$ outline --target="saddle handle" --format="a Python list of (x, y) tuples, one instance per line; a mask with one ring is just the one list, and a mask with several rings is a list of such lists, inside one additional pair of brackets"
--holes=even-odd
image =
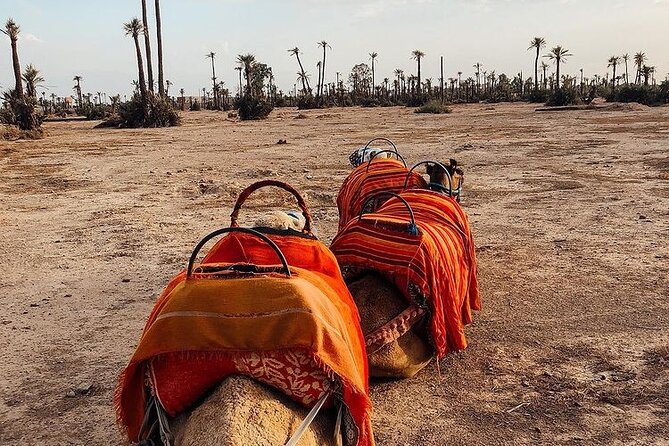
[(403, 190), (406, 190), (411, 173), (418, 167), (422, 165), (433, 164), (439, 167), (443, 170), (446, 175), (448, 179), (448, 189), (447, 189), (449, 197), (453, 197), (452, 184), (452, 178), (446, 167), (441, 163), (437, 161), (427, 160), (426, 161), (422, 161), (416, 164), (411, 168), (407, 174), (403, 188)]
[(252, 184), (241, 192), (236, 202), (232, 213), (230, 226), (234, 228), (239, 227), (238, 218), (241, 208), (244, 203), (252, 193), (261, 188), (270, 186), (277, 187), (286, 191), (293, 195), (295, 197), (305, 219), (305, 224), (302, 232), (312, 235), (313, 219), (304, 199), (293, 187), (283, 182), (275, 180), (264, 180)]
[(370, 157), (369, 162), (368, 160), (366, 171), (368, 172), (371, 164), (375, 157), (380, 154), (385, 153), (390, 153), (396, 155), (398, 160), (399, 160), (403, 163), (405, 168), (407, 168), (407, 164), (405, 159), (396, 151), (390, 150), (383, 150), (372, 154)]
[(376, 137), (371, 140), (364, 146), (363, 151), (363, 159), (366, 152), (370, 147), (369, 147), (373, 142), (378, 141), (383, 141), (389, 144), (393, 148), (393, 152), (399, 155), (399, 154), (398, 150), (396, 146), (390, 139), (383, 137)]
[(277, 255), (282, 265), (284, 274), (289, 278), (292, 276), (286, 258), (278, 246), (267, 236), (255, 230), (249, 228), (235, 227), (230, 227), (217, 230), (204, 237), (195, 247), (190, 257), (187, 270), (187, 278), (191, 278), (195, 260), (201, 249), (207, 242), (216, 237), (223, 234), (236, 232), (237, 233), (244, 233), (253, 235), (260, 239), (269, 245)]
[(415, 218), (413, 210), (408, 202), (402, 197), (398, 194), (393, 192), (386, 191), (382, 191), (371, 196), (362, 204), (361, 210), (358, 216), (358, 222), (362, 219), (364, 212), (365, 208), (369, 202), (381, 196), (389, 196), (394, 197), (400, 200), (408, 210), (410, 218), (410, 221), (408, 225), (408, 232), (412, 235), (418, 235), (418, 228), (415, 222)]

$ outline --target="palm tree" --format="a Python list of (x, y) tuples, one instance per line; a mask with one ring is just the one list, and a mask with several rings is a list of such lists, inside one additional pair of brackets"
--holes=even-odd
[(45, 81), (44, 78), (39, 75), (39, 71), (31, 63), (26, 68), (22, 77), (26, 84), (26, 95), (29, 97), (36, 98), (37, 96), (36, 90), (37, 86)]
[(212, 69), (212, 80), (213, 84), (214, 100), (214, 104), (216, 108), (218, 106), (217, 99), (217, 86), (215, 72), (215, 57), (216, 53), (214, 52), (210, 52), (204, 57), (211, 59)]
[(256, 63), (255, 56), (249, 53), (244, 55), (238, 55), (237, 62), (244, 67), (244, 73), (246, 78), (247, 90), (246, 95), (251, 96), (252, 94), (251, 79), (255, 63)]
[(477, 91), (480, 90), (480, 74), (482, 66), (482, 64), (478, 62), (473, 66), (476, 70), (476, 77)]
[[(326, 57), (326, 49), (328, 48), (332, 49), (330, 45), (325, 41), (324, 40), (320, 42), (318, 42), (318, 46), (323, 48), (322, 70), (322, 82), (324, 85), (325, 81), (325, 77)], [(322, 89), (322, 84), (320, 93), (321, 95), (323, 94)]]
[[(304, 87), (305, 83), (308, 84), (309, 75), (305, 72), (298, 72), (297, 75), (298, 75), (297, 80), (303, 84)], [(303, 93), (306, 94), (305, 90), (303, 90)]]
[(159, 93), (161, 97), (165, 95), (164, 83), (163, 62), (162, 28), (160, 8), (160, 0), (155, 0), (156, 26), (157, 35), (158, 53), (158, 83)]
[(542, 37), (535, 37), (531, 42), (530, 47), (529, 45), (528, 51), (532, 49), (536, 49), (535, 68), (535, 91), (538, 90), (538, 64), (540, 56), (540, 52), (546, 45), (546, 40)]
[(630, 57), (628, 53), (625, 53), (622, 57), (623, 60), (625, 64), (625, 84), (628, 85), (629, 85), (628, 63)]
[(567, 57), (572, 56), (568, 49), (562, 48), (562, 46), (557, 46), (552, 48), (551, 52), (545, 56), (552, 60), (556, 65), (556, 86), (558, 90), (560, 87), (560, 63), (566, 63)]
[(639, 84), (641, 80), (642, 68), (647, 60), (647, 58), (644, 52), (639, 52), (635, 54), (634, 59), (635, 66), (637, 67), (637, 71), (635, 83)]
[(79, 75), (75, 75), (77, 76), (74, 76), (73, 81), (77, 83), (74, 88), (76, 90), (78, 98), (78, 103), (80, 108), (83, 104), (82, 103), (82, 94), (80, 82), (83, 80), (83, 77)]
[(612, 91), (615, 95), (616, 81), (617, 81), (616, 74), (616, 68), (620, 61), (620, 57), (616, 56), (612, 56), (608, 61), (608, 66), (613, 68), (613, 74), (612, 76), (613, 80)]
[(170, 80), (166, 80), (166, 96), (169, 97), (169, 89), (173, 84)]
[(139, 36), (143, 31), (143, 26), (138, 18), (134, 18), (129, 22), (125, 23), (123, 27), (126, 35), (131, 35), (134, 40), (137, 58), (139, 82), (138, 80), (144, 115), (145, 118), (148, 117), (148, 97), (145, 79), (144, 69), (140, 45), (139, 42)]
[(421, 93), (421, 60), (425, 55), (425, 53), (420, 50), (415, 50), (410, 54), (412, 54), (412, 58), (417, 61), (417, 69), (418, 91), (419, 96)]
[(396, 100), (398, 95), (398, 94), (400, 91), (401, 81), (401, 77), (404, 71), (398, 68), (394, 70), (394, 74), (397, 78), (397, 85)]
[(369, 55), (371, 59), (372, 82), (372, 92), (374, 92), (375, 86), (375, 61), (378, 56), (378, 52), (371, 52), (373, 53), (369, 53)]
[(11, 45), (13, 66), (15, 81), (15, 87), (14, 91), (17, 98), (22, 100), (24, 97), (21, 72), (21, 68), (19, 59), (17, 43), (20, 31), (20, 27), (10, 17), (5, 24), (5, 29), (1, 31), (9, 37)]
[(155, 91), (154, 90), (154, 83), (152, 65), (152, 61), (150, 41), (150, 36), (148, 24), (147, 9), (146, 4), (146, 0), (141, 0), (142, 6), (142, 22), (144, 29), (144, 37), (146, 57), (147, 70), (148, 82), (148, 87), (151, 92)]
[(299, 49), (300, 48), (296, 47), (287, 51), (290, 53), (296, 56), (300, 69), (301, 74), (299, 78), (303, 85), (303, 94), (307, 95), (307, 91), (311, 95), (311, 89), (308, 81), (308, 77), (305, 72), (303, 66), (299, 57)]
[(542, 81), (543, 87), (543, 89), (546, 90), (547, 86), (547, 69), (550, 66), (543, 61), (541, 62), (541, 66), (543, 73)]

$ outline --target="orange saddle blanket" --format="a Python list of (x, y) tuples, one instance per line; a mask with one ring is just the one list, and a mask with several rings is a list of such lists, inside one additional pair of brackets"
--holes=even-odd
[(328, 391), (328, 404), (343, 405), (344, 444), (366, 446), (374, 445), (371, 425), (367, 362), (357, 309), (346, 287), (332, 252), (312, 236), (292, 231), (268, 231), (267, 235), (282, 251), (290, 267), (288, 276), (271, 247), (251, 234), (230, 233), (219, 240), (189, 277), (184, 271), (171, 281), (154, 306), (136, 350), (120, 379), (115, 401), (119, 421), (131, 442), (139, 441), (149, 398), (153, 397), (171, 417), (188, 409), (224, 378), (233, 374), (245, 375), (271, 386), (306, 407), (311, 407)]
[(333, 240), (331, 247), (348, 281), (364, 271), (376, 271), (393, 283), (409, 302), (427, 311), (430, 319), (430, 335), (438, 357), (442, 357), (450, 351), (464, 349), (467, 345), (463, 326), (472, 322), (472, 310), (480, 310), (475, 247), (467, 216), (453, 198), (428, 190), (412, 189), (398, 195), (412, 208), (415, 220), (413, 224), (407, 206), (397, 197), (390, 198), (374, 212), (349, 221)]

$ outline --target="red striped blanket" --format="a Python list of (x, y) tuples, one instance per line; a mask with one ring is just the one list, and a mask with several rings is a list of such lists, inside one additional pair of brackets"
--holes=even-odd
[[(366, 200), (379, 192), (384, 191), (399, 193), (403, 190), (407, 175), (409, 171), (402, 162), (394, 159), (373, 159), (371, 163), (364, 163), (352, 171), (343, 183), (337, 198), (337, 204), (339, 211), (339, 229), (341, 230), (348, 221), (359, 214)], [(412, 172), (406, 188), (427, 188), (427, 184), (420, 174)], [(388, 197), (380, 197), (372, 206), (371, 210), (377, 209)]]
[(464, 349), (467, 345), (463, 326), (472, 322), (472, 310), (480, 310), (480, 302), (476, 271), (477, 267), (474, 241), (466, 214), (454, 199), (432, 191), (414, 189), (400, 194), (410, 205), (414, 213), (419, 235), (410, 235), (407, 230), (410, 220), (408, 210), (398, 198), (390, 198), (375, 212), (350, 220), (333, 240), (331, 248), (348, 279), (366, 270), (372, 270), (381, 274), (397, 286), (410, 303), (414, 303), (429, 310), (431, 338), (438, 356), (442, 357), (450, 351)]

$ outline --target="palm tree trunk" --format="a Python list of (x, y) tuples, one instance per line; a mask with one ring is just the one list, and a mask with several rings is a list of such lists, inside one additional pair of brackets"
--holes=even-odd
[(374, 58), (372, 58), (372, 62), (371, 66), (372, 72), (372, 85), (371, 90), (373, 97), (375, 94), (375, 69)]
[(143, 62), (139, 40), (139, 37), (135, 34), (134, 38), (137, 56), (138, 69), (139, 85), (142, 104), (144, 116), (145, 120), (148, 116), (148, 99)]
[(308, 82), (303, 66), (299, 57), (299, 54), (295, 54), (302, 74), (301, 78), (303, 86), (303, 90), (306, 95), (307, 92), (311, 93), (311, 89)]
[(616, 84), (616, 64), (613, 64), (613, 85), (612, 90), (613, 94), (615, 94)]
[(628, 67), (628, 63), (629, 62), (625, 61), (625, 73), (626, 85), (629, 85), (629, 80)]
[(17, 43), (17, 38), (13, 37), (11, 40), (12, 58), (13, 66), (15, 81), (15, 94), (18, 99), (24, 99), (23, 84), (22, 85), (21, 69), (18, 52)]
[(539, 84), (538, 77), (538, 63), (540, 55), (540, 49), (537, 45), (537, 50), (535, 62), (535, 91), (539, 90), (538, 89)]
[(252, 93), (251, 80), (251, 75), (250, 70), (246, 69), (245, 70), (245, 75), (246, 79), (248, 96), (251, 97), (252, 97)]
[(242, 73), (240, 68), (239, 73), (239, 92), (241, 98), (243, 96), (242, 77)]
[(443, 62), (443, 56), (441, 56), (440, 59), (440, 94), (441, 102), (443, 105), (444, 101), (444, 80), (443, 75), (444, 77)]
[(420, 96), (421, 92), (421, 62), (420, 57), (417, 57), (417, 77), (418, 75), (417, 81), (418, 79), (417, 87), (417, 91)]
[(558, 57), (556, 64), (556, 89), (559, 89), (560, 87), (560, 61)]
[(317, 67), (318, 73), (318, 79), (316, 96), (317, 98), (320, 97), (321, 87), (321, 81), (322, 83), (321, 76), (321, 68), (320, 63)]
[(147, 68), (148, 82), (148, 88), (152, 93), (154, 90), (154, 84), (152, 64), (152, 57), (151, 52), (150, 37), (147, 13), (146, 0), (142, 0), (142, 18), (144, 29), (144, 37), (146, 57)]
[(160, 0), (155, 0), (156, 24), (157, 37), (158, 49), (158, 83), (159, 93), (162, 98), (165, 94), (164, 78), (163, 67), (163, 57), (162, 34), (162, 29), (160, 9)]
[(79, 80), (77, 80), (77, 92), (78, 96), (79, 106), (80, 108), (83, 104), (82, 101), (83, 101), (81, 89)]
[[(326, 58), (326, 45), (324, 45), (323, 48), (323, 54), (322, 73), (322, 81), (324, 84), (325, 80), (325, 76)], [(321, 93), (322, 95), (322, 90)]]

